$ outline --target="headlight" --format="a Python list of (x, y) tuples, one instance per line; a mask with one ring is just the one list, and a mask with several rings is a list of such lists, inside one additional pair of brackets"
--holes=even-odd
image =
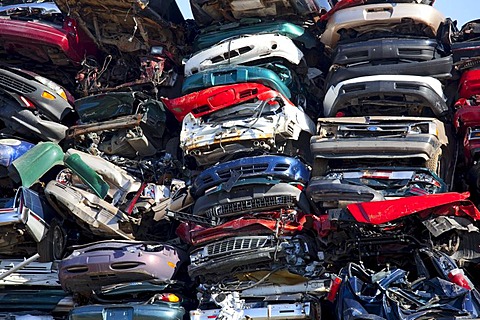
[[(49, 88), (60, 96), (65, 100), (68, 101), (67, 96), (65, 90), (60, 86), (54, 82), (44, 77), (40, 76), (35, 76), (36, 80)], [(56, 98), (45, 90), (42, 94), (42, 97), (52, 100)], [(46, 96), (43, 95), (45, 94)]]

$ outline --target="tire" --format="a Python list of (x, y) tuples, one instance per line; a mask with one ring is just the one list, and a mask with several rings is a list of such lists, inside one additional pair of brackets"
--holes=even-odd
[(320, 158), (316, 158), (314, 161), (312, 169), (311, 174), (312, 177), (319, 176), (323, 176), (327, 170), (328, 164), (328, 160), (326, 159)]
[(63, 253), (66, 247), (66, 235), (65, 231), (61, 225), (57, 220), (53, 220), (50, 225), (50, 227), (46, 235), (37, 245), (37, 250), (40, 255), (39, 262), (48, 262), (62, 259)]

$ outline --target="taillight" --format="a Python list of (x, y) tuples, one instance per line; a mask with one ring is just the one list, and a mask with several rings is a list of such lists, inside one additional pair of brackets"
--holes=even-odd
[(36, 110), (36, 106), (28, 99), (22, 96), (20, 96), (20, 99), (23, 103), (25, 108), (26, 107), (28, 109)]
[(470, 280), (465, 276), (463, 270), (457, 268), (452, 270), (448, 273), (448, 277), (450, 281), (468, 290), (472, 290), (473, 286), (474, 287)]

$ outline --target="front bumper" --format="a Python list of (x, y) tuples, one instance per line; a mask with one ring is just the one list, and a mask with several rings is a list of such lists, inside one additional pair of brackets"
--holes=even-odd
[(192, 187), (191, 193), (198, 197), (204, 194), (207, 189), (225, 182), (231, 178), (233, 172), (239, 172), (242, 178), (265, 176), (270, 176), (283, 181), (297, 181), (304, 184), (308, 183), (310, 175), (308, 168), (301, 160), (295, 158), (271, 155), (264, 155), (266, 156), (247, 157), (223, 163), (207, 169), (202, 172), (195, 180)]
[(442, 145), (434, 135), (422, 134), (410, 137), (387, 138), (383, 137), (373, 138), (356, 138), (340, 140), (321, 138), (315, 135), (311, 139), (311, 150), (315, 158), (336, 159), (359, 159), (376, 158), (389, 159), (393, 158), (397, 159), (406, 158), (421, 158), (427, 161), (433, 156)]
[[(271, 70), (266, 68), (249, 66), (236, 66), (234, 67), (221, 67), (206, 71), (197, 73), (186, 78), (185, 79), (182, 86), (182, 94), (187, 94), (207, 88), (215, 86), (249, 82), (260, 83), (275, 90), (290, 99), (291, 95), (290, 89), (287, 86), (278, 75), (278, 74)], [(287, 79), (289, 82), (291, 79)]]
[[(294, 303), (284, 303), (268, 304), (262, 307), (249, 306), (247, 303), (246, 308), (243, 312), (245, 318), (253, 320), (272, 320), (315, 319), (312, 313), (311, 302), (296, 302)], [(201, 310), (197, 309), (197, 310), (190, 311), (190, 320), (207, 320), (216, 319), (219, 315), (222, 309)]]
[(334, 86), (343, 81), (350, 79), (372, 75), (404, 75), (427, 76), (442, 79), (447, 79), (452, 77), (451, 71), (453, 66), (453, 61), (451, 56), (446, 57), (433, 60), (417, 62), (405, 63), (370, 65), (371, 64), (352, 67), (338, 67), (330, 72), (327, 81), (327, 87)]
[(304, 194), (300, 189), (293, 185), (286, 183), (268, 183), (268, 179), (265, 183), (258, 182), (258, 183), (253, 182), (242, 185), (234, 186), (229, 190), (222, 190), (210, 193), (198, 198), (193, 209), (193, 214), (202, 216), (206, 216), (213, 219), (233, 218), (248, 213), (274, 210), (282, 208), (288, 209), (289, 208), (299, 207), (304, 212), (309, 212), (309, 206)]

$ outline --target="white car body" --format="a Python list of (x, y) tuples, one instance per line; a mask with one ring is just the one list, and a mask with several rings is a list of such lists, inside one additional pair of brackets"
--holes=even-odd
[(237, 65), (265, 58), (282, 58), (293, 64), (298, 65), (303, 57), (301, 50), (295, 45), (291, 39), (285, 36), (277, 34), (257, 34), (253, 35), (248, 35), (227, 39), (210, 48), (204, 50), (197, 53), (187, 60), (185, 67), (185, 76), (189, 76), (196, 73), (212, 68), (223, 65)]
[(435, 36), (441, 23), (445, 21), (445, 16), (435, 8), (429, 5), (412, 3), (385, 3), (379, 4), (364, 5), (341, 9), (334, 13), (329, 19), (324, 32), (321, 37), (321, 42), (331, 48), (335, 48), (340, 38), (339, 30), (352, 29), (358, 31), (360, 34), (368, 31), (372, 31), (376, 29), (383, 30), (393, 28), (406, 20), (425, 25), (431, 36)]
[[(226, 115), (233, 110), (251, 111), (249, 115), (245, 112), (245, 116), (240, 116), (233, 119), (219, 119), (215, 121), (196, 118), (190, 113), (183, 119), (180, 137), (180, 146), (186, 155), (194, 156), (198, 164), (202, 165), (217, 162), (219, 157), (234, 151), (237, 145), (248, 148), (269, 150), (271, 152), (283, 152), (283, 145), (276, 145), (276, 142), (285, 142), (289, 140), (298, 140), (301, 132), (306, 132), (311, 135), (316, 131), (315, 125), (305, 113), (282, 96), (283, 107), (277, 102), (270, 104), (266, 101), (262, 101), (252, 104), (245, 104), (225, 109)], [(211, 158), (212, 154), (216, 154)]]
[(342, 109), (342, 106), (337, 106), (336, 102), (339, 97), (344, 94), (344, 86), (355, 84), (362, 85), (375, 82), (410, 83), (421, 83), (425, 86), (429, 87), (432, 91), (438, 95), (439, 99), (443, 99), (445, 102), (445, 98), (441, 82), (439, 80), (432, 77), (405, 75), (376, 75), (374, 76), (369, 76), (359, 77), (343, 81), (335, 85), (329, 87), (326, 93), (323, 104), (324, 116), (329, 117), (335, 116), (336, 111)]

